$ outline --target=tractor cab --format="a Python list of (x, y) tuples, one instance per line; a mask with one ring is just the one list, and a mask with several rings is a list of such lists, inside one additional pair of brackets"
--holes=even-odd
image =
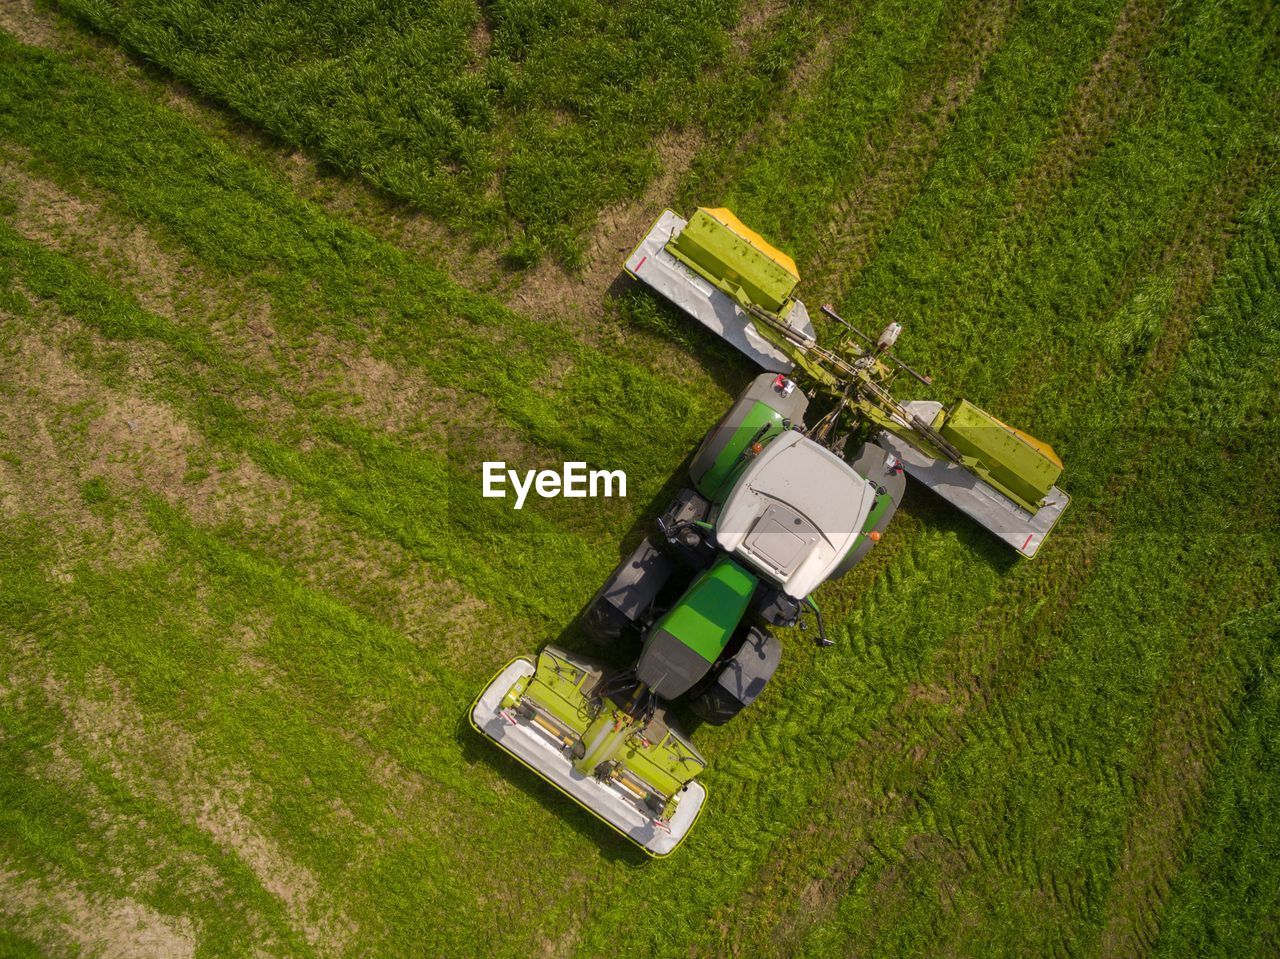
[(788, 431), (769, 443), (750, 462), (728, 494), (715, 523), (715, 540), (721, 549), (796, 600), (802, 600), (835, 572), (862, 534), (877, 497), (877, 488), (837, 455), (796, 431)]

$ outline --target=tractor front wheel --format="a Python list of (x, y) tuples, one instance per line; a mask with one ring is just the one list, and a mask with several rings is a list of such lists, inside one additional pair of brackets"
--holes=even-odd
[(721, 725), (727, 722), (757, 698), (775, 671), (781, 658), (781, 643), (764, 629), (752, 626), (748, 628), (742, 643), (732, 656), (720, 662), (699, 691), (689, 701), (694, 713), (711, 725)]

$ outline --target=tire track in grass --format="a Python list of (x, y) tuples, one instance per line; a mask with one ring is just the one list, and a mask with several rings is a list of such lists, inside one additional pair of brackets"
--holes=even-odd
[[(866, 954), (931, 955), (940, 949), (952, 953), (1078, 955), (1096, 927), (1097, 883), (1110, 867), (1109, 849), (1086, 852), (1119, 837), (1115, 806), (1124, 806), (1129, 786), (1124, 778), (1126, 724), (1143, 709), (1088, 706), (1084, 718), (1068, 693), (1078, 684), (1122, 686), (1125, 703), (1147, 700), (1154, 692), (1144, 675), (1146, 655), (1130, 643), (1123, 654), (1102, 654), (1103, 667), (1061, 662), (1065, 658), (1098, 655), (1097, 626), (1083, 621), (1087, 611), (1067, 621), (1062, 642), (1073, 651), (1048, 654), (1024, 689), (1000, 690), (984, 715), (962, 738), (963, 745), (917, 788), (918, 804), (904, 820), (878, 824), (873, 865), (854, 878), (833, 921), (815, 930), (801, 955), (825, 955), (833, 945), (856, 936)], [(1159, 639), (1148, 629), (1146, 642), (1167, 641), (1172, 648), (1201, 631), (1210, 631), (1225, 612), (1184, 607), (1182, 597), (1164, 601)], [(1126, 597), (1136, 598), (1133, 551), (1118, 542), (1080, 597), (1081, 604), (1093, 603), (1115, 583)], [(937, 845), (946, 852), (934, 857), (936, 869), (919, 870), (911, 849)], [(1116, 681), (1099, 670), (1135, 670), (1140, 678)], [(1054, 707), (1045, 706), (1044, 683), (1056, 685)], [(1090, 749), (1088, 738), (1112, 740), (1108, 747)], [(1237, 578), (1230, 570), (1217, 586)], [(1150, 576), (1152, 569), (1139, 566), (1141, 576)]]
[[(822, 871), (815, 865), (841, 848), (838, 834), (848, 825), (842, 818), (835, 818), (831, 827), (836, 833), (804, 827), (781, 846), (787, 850), (787, 859), (772, 862), (768, 873), (757, 880), (757, 888), (776, 890), (779, 879), (774, 870), (784, 868), (789, 861), (794, 882), (804, 883), (806, 874)], [(1031, 574), (1030, 585), (1018, 590), (1013, 582), (1008, 585), (1016, 591), (983, 614), (984, 618), (1021, 615), (1017, 611), (1023, 606), (1035, 606), (1039, 598), (1036, 592), (1049, 588), (1056, 578), (1062, 578), (1061, 563), (1052, 564), (1042, 560)], [(1104, 548), (1109, 538), (1086, 538), (1086, 548), (1068, 563), (1068, 567), (1087, 568)], [(1091, 525), (1089, 520), (1081, 521), (1078, 515), (1068, 521), (1055, 537), (1055, 551), (1069, 550), (1065, 540), (1072, 532)], [(1131, 402), (1150, 388), (1145, 377), (1125, 384)], [(819, 881), (818, 889), (830, 888), (829, 897), (840, 896), (840, 872)], [(870, 853), (863, 844), (857, 844), (844, 861), (865, 864)], [(959, 641), (957, 648), (962, 650), (969, 641), (978, 642), (989, 651), (990, 643), (978, 629), (970, 634), (970, 638)], [(1117, 397), (1108, 392), (1093, 398), (1096, 406), (1110, 408), (1117, 402)], [(811, 892), (800, 899), (808, 910), (822, 910), (824, 898), (815, 902)], [(842, 799), (815, 799), (815, 804), (824, 808), (839, 808)], [(1176, 324), (1172, 317), (1165, 325), (1169, 335), (1179, 335), (1174, 331), (1187, 325), (1185, 320)], [(978, 671), (977, 666), (962, 664), (955, 668), (961, 676)], [(904, 796), (895, 805), (900, 813), (912, 808)], [(914, 720), (907, 720), (902, 727), (904, 737), (916, 728)], [(1208, 225), (1216, 225), (1220, 211), (1208, 220)], [(1105, 474), (1110, 470), (1094, 468), (1094, 474)], [(1120, 466), (1124, 458), (1112, 458), (1115, 466)], [(846, 782), (847, 776), (836, 776), (836, 782)], [(1082, 586), (1082, 581), (1067, 576), (1068, 580)], [(884, 810), (879, 810), (879, 819), (885, 820)], [(1156, 371), (1148, 370), (1150, 376), (1158, 375)], [(1068, 601), (1057, 599), (1059, 605)], [(910, 744), (904, 741), (903, 748)]]
[[(916, 889), (913, 893), (916, 899), (924, 898), (922, 899), (932, 900), (932, 890), (926, 891), (922, 889)], [(881, 905), (881, 909), (874, 910), (873, 915), (883, 915), (884, 902), (882, 897)], [(997, 686), (998, 689), (1005, 690), (1007, 687), (1007, 681)], [(865, 927), (861, 927), (859, 931), (859, 935), (865, 935)], [(1171, 330), (1171, 332), (1176, 334), (1176, 330)], [(1174, 326), (1174, 324), (1169, 324), (1169, 326)]]
[(1135, 772), (1137, 795), (1117, 867), (1105, 905), (1103, 929), (1093, 952), (1100, 957), (1127, 957), (1151, 954), (1159, 933), (1161, 908), (1169, 893), (1184, 848), (1189, 841), (1215, 757), (1221, 753), (1224, 738), (1222, 726), (1232, 713), (1245, 673), (1222, 633), (1207, 630), (1191, 645), (1185, 663), (1163, 693), (1145, 761)]
[[(1097, 944), (1098, 955), (1131, 955), (1140, 947), (1149, 953), (1158, 932), (1160, 916), (1201, 798), (1203, 780), (1220, 739), (1221, 717), (1233, 714), (1232, 701), (1239, 689), (1244, 665), (1217, 637), (1205, 636), (1189, 651), (1185, 666), (1170, 680), (1155, 720), (1149, 758), (1144, 766), (1123, 853), (1108, 891), (1104, 926)], [(1171, 390), (1196, 396), (1200, 403), (1187, 409), (1165, 407), (1164, 418), (1189, 431), (1250, 435), (1251, 430), (1266, 430), (1267, 390), (1275, 398), (1274, 375), (1280, 367), (1280, 334), (1274, 320), (1280, 313), (1280, 191), (1274, 180), (1261, 191), (1243, 217), (1242, 233), (1229, 268), (1188, 347), (1187, 358), (1171, 382)], [(1272, 532), (1280, 507), (1273, 491), (1249, 496), (1250, 529), (1262, 531), (1267, 548), (1259, 559), (1240, 548), (1239, 563), (1280, 561), (1280, 544)], [(1264, 592), (1223, 603), (1225, 608), (1261, 606), (1270, 597)], [(1232, 457), (1232, 474), (1246, 472), (1236, 455)], [(1278, 464), (1273, 459), (1258, 475), (1271, 475)], [(1206, 743), (1186, 742), (1185, 729)], [(1201, 496), (1213, 494), (1210, 486), (1197, 491)], [(1232, 445), (1256, 445), (1249, 439)], [(1278, 587), (1272, 575), (1271, 592)]]
[(1272, 955), (1280, 945), (1275, 904), (1280, 895), (1280, 872), (1274, 831), (1269, 829), (1280, 803), (1274, 734), (1280, 714), (1277, 678), (1280, 648), (1280, 608), (1274, 601), (1236, 620), (1237, 645), (1247, 651), (1241, 700), (1229, 727), (1219, 733), (1226, 744), (1211, 774), (1198, 833), (1188, 844), (1182, 869), (1173, 880), (1153, 953), (1158, 956), (1213, 955)]
[(1082, 531), (1077, 528), (1058, 532), (1054, 558), (1036, 569), (1021, 569), (1005, 583), (999, 599), (978, 613), (973, 624), (932, 651), (883, 720), (859, 737), (854, 748), (835, 763), (830, 778), (810, 796), (810, 815), (780, 840), (746, 896), (720, 909), (715, 925), (737, 933), (728, 951), (743, 955), (794, 954), (811, 929), (833, 919), (851, 882), (864, 871), (891, 868), (900, 861), (901, 825), (919, 814), (918, 791), (942, 762), (940, 745), (950, 743), (974, 714), (989, 709), (996, 690), (1008, 691), (992, 682), (1005, 657), (1003, 650), (1022, 635), (1039, 635), (1059, 628), (1085, 578), (1079, 575), (1063, 577), (1063, 571), (1086, 569), (1111, 538), (1106, 534)]
[(1073, 172), (1102, 148), (1111, 129), (1120, 125), (1127, 114), (1154, 100), (1157, 92), (1154, 88), (1149, 63), (1168, 4), (1162, 0), (1128, 0), (1105, 47), (1076, 91), (1054, 137), (1043, 146), (1039, 159), (1015, 189), (1015, 201), (1010, 215), (1016, 217), (1026, 209), (1041, 204), (1067, 181)]
[(937, 147), (979, 84), (987, 64), (1017, 13), (1016, 2), (984, 4), (960, 10), (952, 30), (931, 68), (928, 84), (913, 105), (902, 113), (883, 147), (868, 139), (865, 170), (851, 190), (833, 206), (825, 231), (814, 231), (813, 237), (825, 236), (808, 244), (805, 272), (810, 289), (820, 289), (829, 301), (837, 300), (872, 255), (878, 237), (892, 223), (926, 175)]
[[(1112, 490), (1111, 496), (1126, 501), (1132, 501), (1136, 499), (1151, 498), (1153, 493), (1167, 487), (1171, 480), (1157, 471), (1147, 470), (1140, 474), (1140, 482), (1137, 488)], [(1224, 618), (1229, 618), (1231, 609), (1235, 603), (1223, 603), (1221, 611), (1215, 611), (1211, 609), (1205, 613), (1209, 625), (1200, 630), (1193, 631), (1192, 649), (1197, 649), (1197, 644), (1204, 650), (1212, 649), (1215, 641), (1220, 636), (1218, 628), (1212, 625), (1215, 620), (1220, 622)], [(1241, 244), (1244, 249), (1243, 255), (1237, 252), (1233, 256), (1233, 260), (1226, 270), (1220, 281), (1220, 285), (1216, 292), (1217, 301), (1230, 301), (1231, 293), (1227, 292), (1239, 283), (1239, 260), (1246, 260), (1252, 255), (1248, 247), (1248, 240)], [(867, 886), (863, 885), (861, 889), (861, 897), (865, 900), (858, 913), (860, 918), (855, 921), (860, 923), (873, 915), (883, 915), (884, 896), (874, 896)], [(1015, 678), (1011, 676), (988, 685), (988, 688), (997, 690), (997, 694), (1007, 703), (1030, 702), (1029, 699), (1022, 700), (1016, 699), (1014, 694), (1019, 685)], [(1125, 550), (1121, 542), (1120, 547), (1107, 549), (1106, 553), (1110, 553), (1111, 558), (1106, 562), (1113, 568), (1125, 568), (1125, 563), (1138, 561), (1141, 557), (1135, 557), (1133, 549)], [(1217, 364), (1217, 360), (1204, 361), (1203, 350), (1197, 366), (1190, 366), (1185, 358), (1181, 370), (1181, 382), (1184, 388), (1181, 392), (1185, 392), (1185, 386), (1200, 374), (1188, 373), (1188, 369), (1213, 369)], [(1164, 827), (1161, 822), (1149, 822), (1141, 817), (1130, 819), (1132, 826), (1135, 830), (1152, 831), (1152, 835), (1158, 834)], [(1177, 671), (1170, 681), (1174, 690), (1186, 682), (1196, 682), (1197, 668), (1190, 668), (1191, 670)], [(1246, 529), (1255, 529), (1260, 519), (1262, 526), (1266, 526), (1266, 520), (1249, 516), (1248, 511), (1236, 516), (1235, 526)], [(941, 810), (935, 807), (930, 810), (921, 810), (918, 828), (934, 828), (930, 819), (939, 815)], [(1016, 672), (1019, 667), (1011, 664), (1016, 658), (1016, 643), (1011, 648), (1002, 650), (1001, 661), (1008, 664), (1004, 668), (1011, 667)], [(942, 894), (943, 889), (935, 890), (914, 890), (913, 895), (915, 900), (934, 901), (934, 896)], [(1097, 574), (1092, 577), (1091, 583), (1105, 585), (1109, 579), (1124, 582), (1124, 576), (1113, 572), (1110, 576), (1104, 577)], [(1152, 452), (1148, 461), (1153, 466), (1159, 467), (1166, 464), (1167, 459), (1161, 452)], [(845, 931), (829, 931), (825, 941), (831, 941), (833, 936), (838, 937), (846, 935), (851, 923), (855, 920), (846, 917), (847, 921), (842, 926)], [(1204, 330), (1226, 326), (1230, 329), (1231, 324), (1214, 324), (1203, 318), (1201, 324), (1201, 334), (1204, 338)], [(1183, 556), (1174, 560), (1182, 567), (1193, 571), (1197, 564)], [(1236, 349), (1240, 352), (1251, 350), (1252, 346), (1246, 347), (1242, 345), (1250, 342), (1248, 334), (1241, 334)], [(1126, 845), (1125, 848), (1136, 851), (1141, 855), (1146, 855), (1149, 851), (1144, 843), (1139, 841), (1137, 845)], [(1260, 575), (1259, 568), (1265, 568), (1266, 560), (1260, 560), (1253, 569), (1252, 576), (1255, 584)], [(1136, 522), (1143, 522), (1142, 518), (1146, 513), (1135, 513), (1124, 521), (1129, 524)], [(1254, 408), (1258, 408), (1260, 401), (1257, 393), (1250, 394), (1242, 391), (1242, 396), (1249, 396)], [(1159, 581), (1176, 580), (1176, 576), (1169, 576), (1166, 572), (1155, 577), (1155, 571), (1148, 571)], [(1196, 712), (1208, 706), (1203, 703), (1188, 704), (1189, 711)], [(1179, 335), (1179, 324), (1167, 324), (1166, 328), (1170, 330), (1171, 335)], [(1181, 474), (1181, 461), (1177, 461), (1171, 464), (1172, 471), (1179, 475)], [(1229, 570), (1224, 583), (1232, 579), (1244, 580), (1245, 576), (1237, 576)], [(1243, 309), (1243, 314), (1256, 316), (1262, 314), (1262, 310)], [(1136, 396), (1142, 396), (1142, 382), (1134, 385), (1133, 392)], [(1043, 671), (1043, 665), (1038, 666), (1034, 659), (1029, 665), (1030, 670)], [(1256, 602), (1256, 594), (1253, 600), (1248, 600), (1248, 593), (1240, 594), (1243, 603)], [(1176, 408), (1176, 401), (1168, 401), (1164, 408)], [(1091, 908), (1098, 909), (1097, 895), (1092, 895), (1093, 904)], [(1066, 752), (1065, 756), (1075, 763), (1074, 753)], [(1156, 559), (1157, 564), (1166, 562), (1166, 558), (1162, 555)], [(1203, 414), (1208, 414), (1214, 407), (1202, 407)], [(1172, 594), (1170, 602), (1174, 603), (1179, 602), (1179, 598)], [(1257, 507), (1246, 505), (1245, 510), (1257, 511)], [(1221, 590), (1218, 594), (1231, 594), (1231, 589)], [(1210, 306), (1210, 315), (1220, 307)], [(1127, 617), (1133, 618), (1134, 613), (1131, 607)], [(1002, 718), (1001, 725), (1006, 726), (1009, 720)], [(1221, 388), (1230, 389), (1230, 384), (1223, 383)], [(1155, 553), (1147, 552), (1148, 562)], [(1276, 550), (1273, 542), (1270, 546), (1272, 554)], [(1204, 496), (1212, 496), (1211, 490), (1207, 490)], [(1166, 688), (1164, 695), (1168, 695), (1170, 688)], [(1142, 741), (1147, 741), (1150, 736), (1144, 736)], [(1093, 616), (1095, 613), (1085, 613), (1085, 616)], [(1177, 539), (1171, 541), (1172, 545), (1178, 543)], [(879, 899), (879, 909), (874, 905)], [(882, 947), (892, 947), (882, 942)], [(1097, 585), (1090, 588), (1097, 592)], [(1082, 728), (1087, 727), (1089, 723), (1083, 723)], [(999, 643), (1000, 647), (1005, 647), (1005, 643)], [(1202, 593), (1207, 593), (1211, 590), (1202, 590)], [(891, 923), (886, 918), (886, 926)], [(1184, 784), (1191, 788), (1193, 784)], [(977, 868), (977, 864), (973, 864), (972, 868)], [(1176, 551), (1164, 551), (1169, 552), (1176, 554)], [(1257, 204), (1252, 209), (1257, 210)], [(950, 881), (955, 882), (955, 877)], [(1078, 908), (1084, 908), (1083, 904)], [(1175, 697), (1174, 702), (1178, 702)], [(956, 908), (952, 905), (951, 909)], [(1248, 214), (1252, 216), (1257, 214)]]
[[(941, 140), (933, 162), (920, 187), (876, 245), (875, 256), (861, 268), (856, 281), (838, 302), (847, 316), (863, 318), (869, 327), (888, 319), (915, 320), (907, 359), (923, 356), (973, 357), (972, 337), (984, 334), (995, 300), (989, 283), (980, 282), (992, 269), (988, 260), (978, 277), (961, 277), (960, 265), (970, 263), (984, 238), (990, 242), (1012, 200), (1010, 192), (1067, 107), (1071, 94), (1105, 42), (1121, 9), (1117, 0), (1103, 0), (1074, 8), (1068, 17), (1052, 3), (1024, 3), (987, 64), (982, 79)], [(956, 300), (969, 294), (969, 285), (980, 286), (984, 310), (975, 318), (961, 312)], [(966, 367), (948, 372), (948, 381), (968, 387), (972, 357)]]
[(871, 4), (816, 83), (795, 101), (793, 116), (750, 154), (750, 161), (727, 189), (727, 204), (771, 241), (802, 254), (812, 249), (824, 213), (835, 199), (852, 166), (856, 169), (864, 142), (884, 135), (883, 128), (892, 126), (905, 96), (910, 96), (916, 82), (912, 74), (929, 61), (928, 49), (945, 37), (953, 6), (943, 0), (908, 8), (892, 0)]
[[(1183, 295), (1176, 299), (1177, 306), (1163, 325), (1162, 337), (1152, 349), (1151, 357), (1171, 358), (1168, 351), (1162, 349), (1166, 340), (1171, 339), (1181, 342), (1189, 325), (1186, 314), (1197, 305), (1203, 293), (1203, 284), (1198, 292), (1190, 292), (1195, 289), (1194, 284), (1185, 289)], [(1154, 383), (1162, 381), (1169, 371), (1160, 369), (1161, 363), (1148, 362), (1142, 376), (1128, 387), (1129, 403), (1135, 403), (1136, 410), (1141, 410), (1153, 388)], [(1220, 251), (1224, 244), (1225, 233), (1221, 229), (1222, 220), (1231, 218), (1227, 211), (1234, 210), (1235, 199), (1229, 199), (1224, 206), (1220, 206), (1206, 214), (1203, 225), (1204, 245), (1210, 249), (1216, 248)], [(940, 894), (946, 902), (946, 886), (942, 885), (938, 888), (929, 890), (917, 889), (911, 894), (917, 898), (923, 897), (927, 899)], [(850, 857), (850, 862), (858, 868), (867, 863), (865, 852)], [(1126, 494), (1112, 486), (1106, 493), (1109, 499), (1118, 500)], [(1201, 272), (1212, 277), (1214, 270), (1211, 261)], [(881, 908), (873, 911), (871, 915), (884, 916), (885, 901), (881, 901)], [(1060, 530), (1056, 537), (1060, 545), (1066, 530)], [(1013, 680), (1008, 677), (999, 684), (1001, 688)], [(913, 868), (909, 875), (917, 875), (919, 871)], [(1105, 524), (1105, 509), (1100, 518)], [(1089, 551), (1095, 555), (1099, 550), (1095, 548)], [(1107, 447), (1104, 436), (1101, 446)], [(1077, 503), (1077, 508), (1088, 503)], [(1093, 474), (1099, 474), (1099, 470), (1093, 469)], [(1219, 205), (1223, 201), (1219, 195)], [(1122, 457), (1117, 465), (1124, 461)], [(1231, 190), (1226, 194), (1231, 197)], [(838, 876), (832, 877), (839, 881)]]

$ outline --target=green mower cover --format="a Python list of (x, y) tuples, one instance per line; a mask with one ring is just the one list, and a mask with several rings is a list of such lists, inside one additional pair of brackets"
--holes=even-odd
[(706, 763), (690, 743), (670, 725), (661, 709), (649, 720), (630, 720), (611, 699), (595, 693), (605, 673), (603, 666), (554, 647), (546, 647), (535, 663), (524, 657), (509, 662), (473, 703), (470, 720), (473, 727), (578, 804), (657, 858), (670, 854), (683, 840), (699, 816), (707, 792), (695, 779)]
[(728, 210), (699, 208), (680, 232), (666, 246), (671, 254), (740, 303), (750, 303), (780, 315), (785, 313), (799, 280), (794, 262), (744, 225)]

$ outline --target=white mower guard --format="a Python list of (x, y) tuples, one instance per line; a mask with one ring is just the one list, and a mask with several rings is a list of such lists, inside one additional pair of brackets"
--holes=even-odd
[[(891, 433), (882, 430), (873, 438), (877, 445), (897, 457), (908, 474), (966, 514), (1028, 559), (1034, 556), (1069, 504), (1071, 497), (1056, 486), (1051, 488), (1043, 504), (1035, 514), (1028, 512), (969, 470), (946, 459), (934, 459)], [(941, 409), (941, 404), (933, 401), (913, 401), (903, 404), (910, 413), (930, 423)]]
[(665, 828), (656, 824), (655, 817), (642, 811), (635, 802), (613, 786), (579, 772), (556, 744), (513, 711), (500, 709), (502, 700), (518, 680), (535, 672), (535, 663), (526, 657), (510, 662), (477, 699), (471, 713), (472, 724), (505, 751), (554, 785), (590, 812), (630, 838), (656, 857), (666, 856), (677, 847), (694, 824), (705, 800), (706, 790), (699, 782), (691, 781), (683, 789), (675, 812)]
[[(624, 270), (631, 276), (649, 287), (756, 362), (766, 371), (790, 373), (794, 367), (788, 356), (760, 334), (748, 314), (731, 298), (670, 254), (665, 248), (666, 243), (687, 224), (686, 220), (670, 210), (665, 210), (624, 263)], [(815, 333), (805, 305), (797, 299), (787, 317), (789, 323), (812, 340)]]

